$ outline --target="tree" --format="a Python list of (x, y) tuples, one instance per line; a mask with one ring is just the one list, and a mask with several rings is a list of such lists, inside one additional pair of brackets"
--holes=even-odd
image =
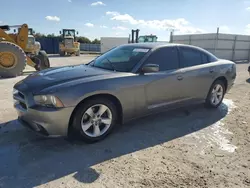
[(89, 39), (86, 37), (78, 37), (78, 42), (83, 43), (89, 43), (87, 44), (91, 43), (90, 39)]
[(34, 34), (35, 38), (40, 38), (45, 37), (45, 35), (40, 33), (36, 33)]
[(52, 34), (48, 34), (47, 37), (56, 37), (53, 32)]
[(92, 42), (92, 44), (100, 44), (100, 40), (98, 39), (94, 39)]

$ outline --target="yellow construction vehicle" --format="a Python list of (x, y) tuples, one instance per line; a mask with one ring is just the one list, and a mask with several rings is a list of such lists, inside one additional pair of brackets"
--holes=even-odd
[(28, 39), (26, 47), (24, 50), (26, 53), (38, 55), (41, 50), (41, 46), (40, 42), (36, 41), (34, 36), (35, 32), (32, 28), (28, 28)]
[[(38, 71), (45, 69), (50, 67), (50, 63), (47, 55), (45, 51), (41, 51), (41, 50), (37, 53), (27, 51), (29, 45), (28, 41), (29, 35), (29, 29), (27, 23), (22, 25), (18, 25), (10, 26), (8, 25), (0, 26), (0, 77), (15, 77), (21, 75), (27, 63), (29, 66), (33, 67)], [(8, 34), (5, 32), (10, 30), (12, 28), (19, 28), (18, 33)]]
[(60, 31), (61, 36), (62, 34), (63, 41), (59, 43), (59, 52), (60, 56), (70, 55), (75, 54), (76, 56), (80, 56), (80, 43), (75, 41), (76, 39), (76, 34), (79, 34), (73, 29), (63, 29), (62, 32)]

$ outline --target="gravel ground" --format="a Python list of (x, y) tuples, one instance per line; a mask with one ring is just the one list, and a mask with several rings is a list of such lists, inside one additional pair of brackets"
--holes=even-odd
[[(45, 188), (82, 187), (86, 188), (91, 187), (126, 187), (203, 187), (219, 187), (223, 188), (227, 187), (238, 188), (250, 187), (250, 81), (246, 64), (237, 64), (237, 70), (238, 74), (235, 86), (226, 96), (222, 105), (216, 110), (207, 110), (201, 105), (191, 107), (187, 109), (182, 109), (163, 113), (138, 120), (122, 126), (107, 138), (101, 142), (89, 145), (78, 142), (70, 142), (63, 138), (51, 139), (38, 136), (22, 127), (15, 121), (16, 113), (12, 106), (12, 88), (14, 84), (25, 76), (12, 79), (0, 79), (0, 88), (1, 94), (0, 105), (0, 187), (20, 188), (41, 187)], [(79, 57), (67, 57), (63, 58), (55, 57), (50, 58), (52, 66), (58, 66), (68, 64), (76, 64), (89, 61), (93, 56), (83, 55)], [(26, 74), (33, 69), (27, 69)]]

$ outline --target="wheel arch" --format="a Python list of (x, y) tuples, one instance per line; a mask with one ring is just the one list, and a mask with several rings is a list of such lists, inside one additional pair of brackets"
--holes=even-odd
[(101, 94), (94, 94), (83, 99), (78, 103), (71, 114), (68, 126), (68, 134), (70, 130), (69, 130), (73, 121), (74, 115), (79, 107), (84, 103), (89, 100), (92, 100), (96, 98), (102, 98), (107, 99), (114, 103), (117, 108), (118, 112), (118, 124), (122, 124), (123, 120), (123, 110), (122, 105), (119, 99), (115, 96), (111, 94), (103, 93)]
[(225, 76), (219, 76), (219, 77), (215, 79), (213, 83), (219, 80), (223, 82), (225, 87), (226, 92), (227, 91), (228, 85), (228, 81)]

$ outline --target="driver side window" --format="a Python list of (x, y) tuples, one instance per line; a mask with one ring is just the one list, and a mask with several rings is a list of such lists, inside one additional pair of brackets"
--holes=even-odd
[(146, 61), (147, 62), (143, 65), (150, 64), (155, 64), (159, 65), (159, 69), (160, 71), (164, 71), (178, 69), (179, 67), (179, 65), (178, 52), (176, 47), (164, 47), (159, 49), (158, 49), (151, 54)]

